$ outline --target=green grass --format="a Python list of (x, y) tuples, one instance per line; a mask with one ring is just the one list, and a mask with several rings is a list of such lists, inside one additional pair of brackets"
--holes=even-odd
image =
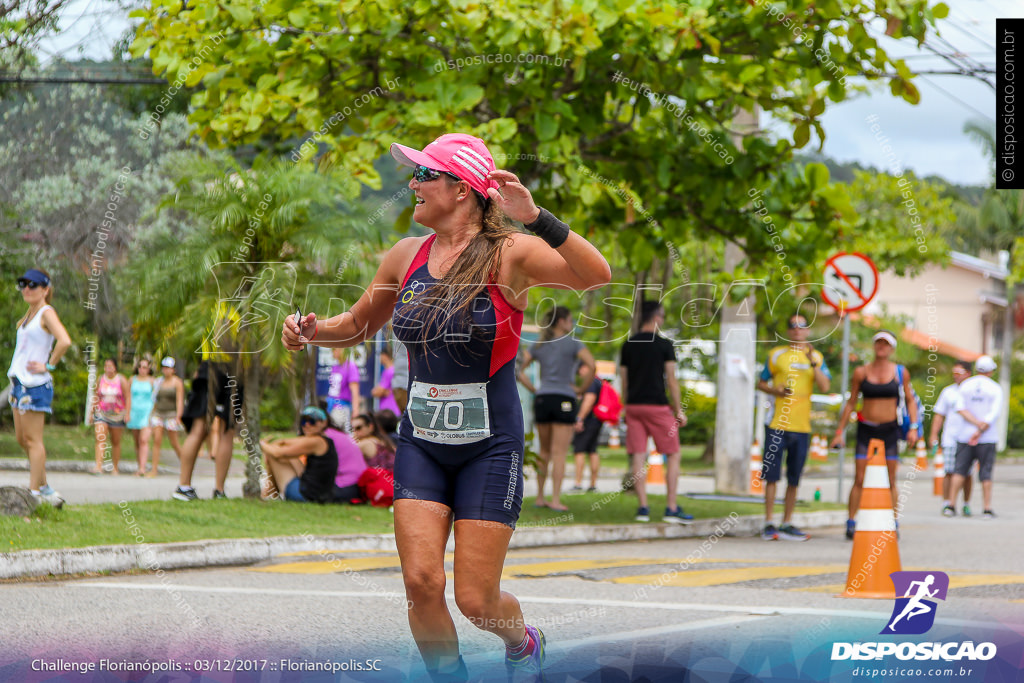
[(298, 504), (237, 499), (184, 503), (177, 501), (138, 501), (127, 503), (125, 509), (113, 504), (67, 505), (58, 511), (47, 505), (39, 506), (34, 515), (28, 518), (0, 517), (0, 539), (4, 539), (2, 551), (80, 547), (97, 545), (194, 541), (203, 539), (258, 538), (273, 536), (387, 533), (393, 531), (392, 515), (386, 509), (362, 506)]
[[(709, 472), (714, 468), (710, 464), (701, 462), (700, 458), (705, 446), (682, 445), (680, 451), (680, 467), (682, 473)], [(600, 447), (598, 451), (601, 461), (602, 468), (607, 467), (627, 471), (631, 468), (624, 448), (618, 448)], [(572, 476), (575, 471), (572, 453), (568, 457), (567, 472)]]
[[(97, 545), (175, 542), (230, 538), (259, 538), (273, 536), (361, 534), (393, 533), (392, 515), (385, 509), (367, 506), (319, 505), (230, 499), (189, 503), (174, 501), (133, 501), (122, 508), (115, 504), (70, 505), (58, 511), (44, 504), (29, 518), (0, 517), (0, 539), (4, 539), (1, 551), (8, 552), (29, 549), (73, 548)], [(525, 500), (519, 523), (521, 527), (545, 527), (575, 524), (632, 524), (638, 501), (632, 494), (594, 493), (563, 497), (570, 510), (566, 513), (534, 508), (532, 497)], [(722, 518), (734, 512), (741, 515), (760, 514), (763, 504), (692, 500), (683, 497), (680, 501), (686, 511), (698, 518)], [(665, 496), (651, 495), (649, 499), (654, 521), (660, 521), (665, 504)], [(843, 507), (826, 502), (800, 506), (800, 511)]]
[[(47, 458), (51, 460), (94, 460), (94, 445), (95, 441), (92, 428), (81, 426), (47, 425), (44, 431), (44, 442), (47, 452)], [(24, 452), (17, 442), (13, 427), (0, 430), (0, 457), (25, 457)], [(123, 442), (122, 447), (123, 454), (130, 450), (134, 456), (134, 444), (129, 445)], [(130, 442), (130, 436), (126, 434), (126, 440)]]
[[(95, 438), (93, 428), (84, 426), (51, 425), (45, 426), (44, 439), (48, 460), (64, 460), (93, 462), (95, 458)], [(0, 458), (17, 458), (24, 457), (24, 452), (18, 444), (12, 427), (0, 431)], [(136, 457), (134, 441), (131, 433), (126, 430), (122, 433), (122, 462), (133, 462)], [(176, 458), (168, 440), (165, 436), (162, 446), (163, 460), (176, 465)], [(234, 459), (246, 460), (241, 439), (236, 439), (234, 445)], [(291, 432), (266, 432), (261, 435), (266, 438), (277, 438), (295, 435)], [(184, 443), (185, 433), (180, 433), (179, 442)]]

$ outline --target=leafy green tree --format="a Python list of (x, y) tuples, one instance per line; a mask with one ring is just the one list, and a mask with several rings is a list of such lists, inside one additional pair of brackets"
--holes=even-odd
[(183, 115), (169, 114), (151, 135), (141, 129), (148, 119), (128, 113), (104, 96), (105, 89), (83, 84), (54, 86), (47, 84), (19, 93), (0, 103), (0, 178), (0, 229), (14, 236), (30, 259), (62, 266), (61, 289), (73, 293), (72, 300), (87, 307), (93, 334), (114, 340), (126, 338), (131, 324), (108, 274), (125, 259), (138, 234), (141, 220), (173, 186), (163, 167), (165, 160), (188, 147), (189, 125)]
[(56, 33), (58, 20), (62, 11), (70, 4), (70, 0), (6, 0), (0, 4), (0, 68), (20, 70), (28, 66), (33, 66), (38, 62), (33, 52), (40, 40), (48, 34)]
[(354, 302), (361, 292), (355, 284), (368, 276), (381, 241), (376, 230), (337, 205), (337, 178), (315, 171), (311, 165), (261, 159), (249, 170), (230, 157), (215, 155), (183, 159), (175, 166), (176, 190), (163, 202), (163, 209), (182, 212), (188, 219), (181, 225), (149, 231), (120, 278), (121, 287), (136, 287), (137, 295), (129, 305), (140, 341), (158, 350), (187, 348), (192, 355), (235, 361), (232, 373), (244, 387), (243, 416), (238, 429), (247, 453), (245, 496), (259, 496), (260, 441), (260, 401), (267, 374), (292, 369), (305, 355), (287, 353), (279, 342), (282, 320), (297, 307), (327, 316)]
[[(751, 256), (736, 272), (718, 274), (722, 283), (754, 275), (764, 251), (764, 233), (752, 213), (748, 193), (756, 188), (771, 196), (778, 226), (789, 233), (790, 265), (798, 271), (817, 265), (818, 245), (834, 244), (842, 220), (851, 221), (851, 208), (820, 165), (789, 169), (792, 152), (808, 144), (812, 129), (823, 140), (820, 119), (828, 103), (843, 101), (859, 88), (848, 81), (857, 76), (887, 81), (893, 94), (915, 103), (919, 98), (906, 63), (890, 57), (866, 27), (883, 18), (892, 36), (920, 42), (948, 8), (921, 0), (896, 0), (879, 5), (852, 0), (761, 2), (742, 0), (661, 4), (583, 1), (525, 9), (516, 4), (406, 3), (390, 0), (371, 5), (351, 0), (339, 4), (245, 0), (190, 6), (168, 0), (155, 0), (133, 15), (141, 20), (132, 54), (151, 56), (155, 72), (173, 80), (188, 72), (188, 83), (202, 86), (192, 99), (192, 119), (201, 138), (211, 144), (240, 145), (275, 135), (281, 139), (312, 137), (327, 150), (322, 163), (344, 167), (353, 185), (379, 186), (374, 162), (395, 138), (419, 145), (441, 133), (462, 129), (485, 138), (505, 164), (533, 186), (538, 200), (590, 234), (607, 254), (618, 253), (636, 283), (652, 266), (664, 273), (667, 246), (712, 239), (735, 241)], [(747, 132), (738, 146), (731, 137), (736, 111), (760, 109), (791, 126), (792, 139), (771, 139), (758, 132)]]

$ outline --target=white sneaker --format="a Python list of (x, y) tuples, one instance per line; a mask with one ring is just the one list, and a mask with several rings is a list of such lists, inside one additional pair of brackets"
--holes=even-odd
[(41, 487), (38, 495), (41, 501), (49, 504), (55, 508), (60, 509), (66, 501), (51, 487), (48, 484)]

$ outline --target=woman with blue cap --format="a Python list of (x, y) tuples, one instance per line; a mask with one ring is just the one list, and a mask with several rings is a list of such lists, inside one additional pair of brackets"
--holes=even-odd
[(47, 484), (45, 468), (46, 457), (43, 436), (45, 414), (52, 414), (53, 380), (51, 373), (72, 343), (70, 337), (52, 306), (53, 287), (49, 275), (43, 270), (33, 268), (26, 271), (16, 283), (29, 310), (18, 320), (16, 346), (8, 373), (12, 388), (9, 400), (13, 413), (17, 441), (29, 458), (30, 476), (30, 490), (32, 495), (59, 508), (65, 501)]
[[(293, 438), (282, 439), (272, 442), (266, 439), (260, 441), (265, 458), (267, 475), (273, 480), (273, 484), (285, 500), (296, 502), (312, 502), (327, 503), (333, 501), (334, 483), (338, 465), (338, 459), (333, 440), (323, 433), (328, 425), (326, 412), (317, 406), (306, 406), (300, 414), (300, 436)], [(299, 459), (306, 455), (305, 464)]]

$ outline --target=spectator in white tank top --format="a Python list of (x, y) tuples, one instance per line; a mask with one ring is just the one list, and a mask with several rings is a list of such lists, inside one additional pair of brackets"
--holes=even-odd
[(13, 412), (16, 438), (29, 460), (30, 473), (29, 488), (32, 495), (58, 508), (65, 502), (47, 483), (45, 468), (46, 456), (43, 435), (46, 413), (52, 413), (53, 385), (51, 373), (71, 344), (71, 339), (52, 306), (53, 288), (48, 272), (33, 267), (16, 281), (28, 310), (17, 322), (17, 342), (8, 373), (12, 386), (9, 401)]

